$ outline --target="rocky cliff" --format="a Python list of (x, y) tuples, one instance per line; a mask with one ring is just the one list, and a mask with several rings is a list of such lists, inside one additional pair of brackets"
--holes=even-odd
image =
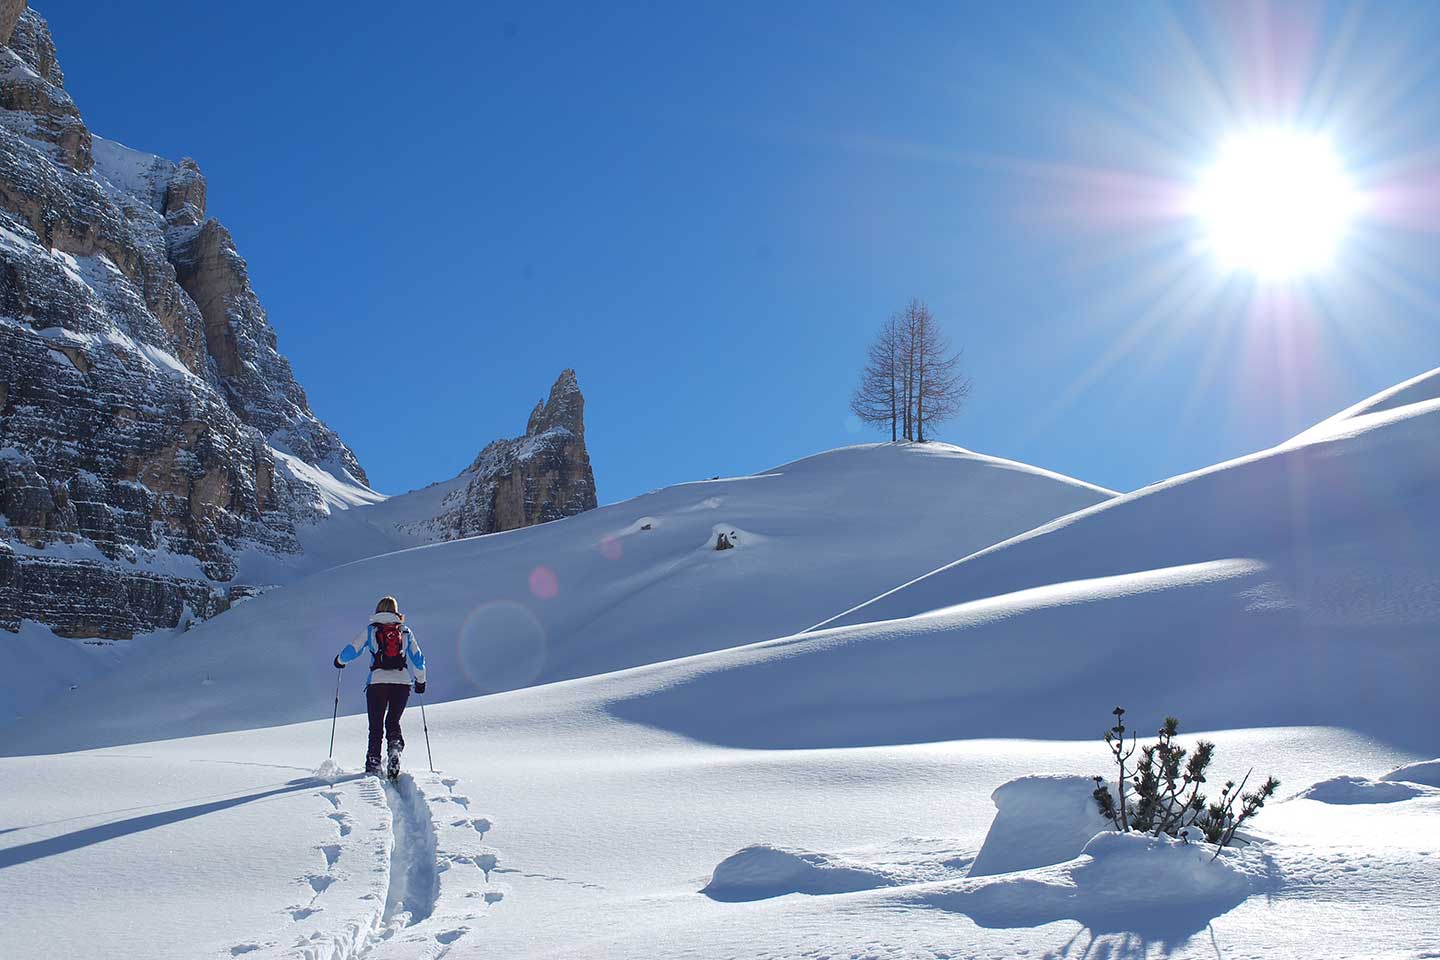
[(523, 436), (489, 443), (458, 479), (465, 479), (444, 498), (440, 515), (422, 525), (432, 539), (448, 540), (510, 530), (577, 514), (597, 507), (595, 482), (584, 439), (584, 402), (574, 370), (565, 370), (553, 385), (548, 396), (532, 410)]
[(366, 475), (347, 446), (312, 413), (270, 326), (228, 230), (206, 214), (206, 182), (192, 159), (175, 163), (92, 136), (68, 93), (47, 24), (21, 0), (0, 0), (0, 500), (0, 627), (14, 630), (23, 618), (49, 624), (61, 635), (123, 637), (217, 612), (227, 606), (237, 550), (297, 552), (296, 527), (325, 513), (336, 488), (369, 495)]

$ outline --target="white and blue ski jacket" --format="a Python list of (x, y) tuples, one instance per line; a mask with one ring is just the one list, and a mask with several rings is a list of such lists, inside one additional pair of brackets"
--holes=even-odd
[[(409, 626), (401, 626), (405, 642), (405, 656), (410, 670), (372, 669), (366, 685), (380, 683), (409, 685), (413, 676), (415, 682), (424, 683), (426, 679), (425, 658)], [(365, 629), (340, 651), (337, 659), (342, 663), (348, 663), (367, 653), (373, 658), (379, 653), (375, 636), (377, 624), (404, 622), (401, 617), (393, 613), (383, 612), (374, 615)]]

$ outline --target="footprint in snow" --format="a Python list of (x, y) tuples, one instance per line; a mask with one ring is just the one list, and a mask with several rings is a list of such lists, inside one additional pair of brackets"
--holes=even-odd
[(440, 933), (435, 936), (436, 941), (447, 946), (451, 944), (468, 932), (468, 928), (461, 928)]
[(460, 827), (470, 826), (478, 833), (482, 839), (487, 832), (493, 829), (493, 822), (487, 818), (482, 817), (474, 819), (460, 819), (453, 822), (451, 826)]
[(310, 886), (317, 896), (322, 893), (335, 882), (333, 877), (322, 875), (309, 875), (303, 878)]
[(341, 846), (338, 844), (326, 844), (319, 848), (323, 854), (326, 860), (326, 864), (328, 868), (333, 868), (340, 857), (341, 853)]
[(352, 832), (351, 819), (348, 815), (342, 812), (336, 812), (328, 815), (328, 818), (335, 821), (341, 838), (347, 837)]

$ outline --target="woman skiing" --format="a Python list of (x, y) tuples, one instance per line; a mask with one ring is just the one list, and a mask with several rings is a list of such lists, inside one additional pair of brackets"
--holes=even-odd
[(365, 768), (366, 773), (378, 773), (381, 765), (380, 747), (382, 732), (387, 743), (387, 776), (393, 779), (398, 775), (401, 752), (405, 746), (399, 721), (409, 697), (412, 678), (416, 693), (424, 694), (426, 675), (424, 657), (409, 626), (405, 626), (395, 598), (387, 595), (379, 601), (367, 627), (339, 652), (334, 661), (335, 667), (342, 668), (368, 651), (372, 658), (366, 689), (369, 735)]

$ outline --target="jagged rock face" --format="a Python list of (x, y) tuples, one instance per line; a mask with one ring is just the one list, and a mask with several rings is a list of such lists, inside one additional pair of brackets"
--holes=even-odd
[(531, 414), (523, 437), (489, 443), (462, 475), (470, 478), (465, 487), (446, 500), (446, 510), (434, 520), (432, 528), (438, 539), (454, 539), (514, 529), (578, 514), (597, 507), (595, 482), (584, 439), (583, 411), (584, 402), (574, 370), (565, 370), (553, 386), (547, 400), (540, 402)]
[[(18, 116), (20, 125), (34, 138), (53, 145), (58, 160), (81, 173), (92, 168), (91, 137), (75, 105), (64, 88), (64, 79), (48, 29), (43, 19), (32, 11), (24, 10), (24, 2), (10, 6), (19, 6), (6, 45), (6, 56), (0, 60), (0, 108)], [(0, 11), (0, 28), (11, 11)], [(9, 117), (7, 125), (15, 123), (15, 117)]]
[(32, 618), (73, 636), (121, 636), (178, 623), (186, 609), (201, 617), (222, 610), (235, 550), (252, 547), (282, 553), (298, 551), (295, 528), (324, 510), (321, 492), (282, 463), (275, 449), (362, 485), (367, 479), (350, 450), (313, 414), (277, 343), (229, 232), (206, 214), (206, 182), (192, 159), (177, 164), (91, 136), (68, 94), (47, 26), (39, 15), (10, 0), (0, 0), (0, 89), (0, 514), (0, 627)]

